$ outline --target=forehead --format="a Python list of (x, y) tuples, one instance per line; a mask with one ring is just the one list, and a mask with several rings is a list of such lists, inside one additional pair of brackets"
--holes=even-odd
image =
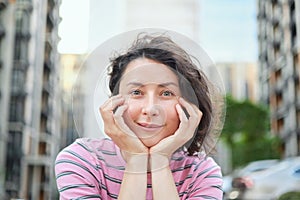
[(121, 84), (126, 82), (127, 83), (131, 81), (138, 81), (145, 84), (146, 83), (157, 83), (159, 84), (165, 82), (173, 82), (177, 84), (178, 82), (178, 78), (175, 72), (169, 67), (163, 64), (150, 59), (143, 58), (139, 58), (130, 62), (127, 66), (125, 71), (122, 77)]

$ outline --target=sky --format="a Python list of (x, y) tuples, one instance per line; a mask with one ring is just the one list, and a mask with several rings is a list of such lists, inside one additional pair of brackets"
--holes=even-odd
[(235, 61), (257, 61), (257, 52), (258, 48), (257, 41), (256, 7), (256, 0), (202, 0), (201, 24), (201, 34), (202, 32), (201, 41), (209, 55), (214, 55), (212, 56), (215, 60), (222, 61), (232, 60)]
[(89, 22), (89, 0), (62, 0), (60, 8), (60, 16), (63, 18), (59, 25), (58, 33), (61, 38), (61, 40), (58, 45), (58, 51), (61, 53), (69, 53), (80, 54), (85, 53), (88, 49)]
[[(200, 36), (201, 45), (214, 60), (218, 62), (256, 62), (257, 58), (257, 53), (256, 12), (256, 0), (201, 0), (201, 11), (200, 15), (201, 19)], [(89, 0), (62, 0), (60, 12), (62, 19), (62, 21), (59, 26), (59, 36), (62, 38), (58, 46), (59, 53), (71, 53), (78, 54), (87, 53), (91, 47), (89, 44), (89, 25), (91, 21), (96, 19), (90, 19), (89, 13), (89, 9), (94, 9), (89, 7)], [(112, 13), (108, 12), (105, 4), (109, 1), (101, 0), (103, 4), (99, 11), (99, 23), (105, 23), (105, 21)], [(109, 31), (109, 27), (105, 26), (107, 29), (106, 36), (103, 32), (103, 38), (108, 36)], [(119, 3), (123, 0), (114, 0), (114, 2)], [(115, 25), (113, 29), (117, 29)], [(100, 15), (103, 12), (103, 16)]]

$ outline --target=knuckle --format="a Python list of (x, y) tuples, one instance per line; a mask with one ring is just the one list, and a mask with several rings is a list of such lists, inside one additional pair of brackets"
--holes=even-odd
[(113, 135), (113, 131), (110, 130), (112, 129), (105, 127), (104, 126), (104, 131), (108, 136), (112, 136)]

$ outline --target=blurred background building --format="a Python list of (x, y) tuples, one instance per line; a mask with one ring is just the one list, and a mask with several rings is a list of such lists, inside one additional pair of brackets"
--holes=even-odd
[(216, 64), (218, 69), (222, 76), (225, 89), (227, 94), (229, 94), (233, 97), (238, 100), (249, 100), (253, 102), (259, 102), (259, 93), (258, 89), (259, 85), (258, 78), (257, 64), (254, 62), (218, 62)]
[(9, 112), (10, 94), (10, 90), (11, 86), (10, 81), (13, 65), (13, 48), (7, 48), (14, 45), (14, 33), (15, 29), (14, 12), (15, 4), (4, 1), (0, 1), (0, 108), (1, 112), (0, 119), (0, 199), (5, 192), (5, 183), (6, 145), (8, 135), (7, 132), (9, 126), (8, 121)]
[(1, 199), (19, 198), (30, 199), (55, 199), (54, 195), (56, 190), (55, 181), (53, 172), (54, 160), (59, 149), (60, 129), (60, 101), (59, 72), (58, 68), (59, 64), (59, 56), (57, 52), (57, 44), (59, 40), (57, 32), (60, 20), (59, 13), (60, 0), (49, 0), (45, 1), (35, 0), (1, 0), (0, 4), (1, 66), (0, 70), (1, 94), (0, 99), (1, 113), (0, 152), (1, 171), (0, 175), (1, 181)]
[[(62, 148), (74, 142), (76, 138), (80, 137), (79, 133), (83, 131), (79, 128), (82, 127), (83, 120), (81, 117), (83, 117), (84, 113), (82, 102), (83, 91), (79, 84), (75, 87), (76, 82), (80, 82), (78, 75), (80, 71), (82, 64), (84, 61), (85, 55), (75, 54), (60, 54), (60, 68), (59, 73), (61, 78), (60, 83), (60, 87), (62, 91), (61, 96), (61, 129), (60, 133), (62, 133), (60, 140), (60, 147)], [(80, 113), (80, 116), (78, 120), (74, 120), (73, 112)]]
[(257, 11), (259, 50), (259, 75), (261, 95), (261, 101), (270, 105), (271, 117), (271, 131), (283, 139), (283, 153), (285, 157), (295, 156), (300, 154), (300, 54), (300, 2), (295, 0), (262, 0), (257, 2)]

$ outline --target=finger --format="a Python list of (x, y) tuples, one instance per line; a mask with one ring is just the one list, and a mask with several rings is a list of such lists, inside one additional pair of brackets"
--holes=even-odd
[(179, 141), (185, 142), (189, 140), (193, 135), (196, 127), (199, 123), (198, 122), (194, 122), (192, 117), (190, 116), (188, 119), (181, 106), (182, 105), (177, 104), (176, 107), (176, 109), (178, 113), (180, 121), (181, 121), (179, 125), (178, 129), (174, 134), (175, 136), (179, 136), (180, 135), (179, 139), (181, 140)]
[(117, 126), (124, 132), (130, 135), (131, 136), (137, 137), (136, 136), (133, 132), (127, 125), (124, 120), (123, 115), (126, 110), (127, 110), (128, 106), (129, 105), (123, 105), (119, 107), (114, 114), (114, 119)]
[(188, 120), (188, 119), (185, 113), (184, 112), (184, 111), (181, 106), (182, 105), (176, 104), (176, 110), (178, 114), (179, 118), (181, 122), (187, 122)]
[(128, 105), (125, 104), (118, 107), (118, 108), (114, 114), (114, 120), (116, 125), (121, 132), (121, 134), (120, 135), (116, 135), (118, 136), (112, 140), (117, 140), (118, 145), (120, 148), (121, 149), (132, 153), (136, 153), (147, 152), (148, 150), (142, 143), (134, 133), (127, 125), (124, 120), (123, 116), (124, 112), (128, 109)]
[(191, 105), (195, 105), (187, 101), (183, 98), (181, 98), (183, 97), (179, 98), (179, 101), (180, 105), (184, 107), (187, 111), (190, 116), (193, 115), (197, 114), (196, 113), (194, 109), (196, 106), (194, 107)]
[(117, 107), (123, 104), (125, 100), (122, 96), (115, 96), (111, 98), (106, 101), (100, 108), (101, 109), (99, 109), (102, 116), (103, 118), (103, 115), (107, 114), (111, 114), (112, 116), (113, 112), (117, 109)]
[(112, 136), (113, 134), (117, 134), (119, 131), (118, 127), (116, 126), (115, 121), (113, 115), (113, 109), (114, 109), (118, 106), (123, 104), (124, 102), (124, 98), (121, 97), (121, 95), (117, 95), (115, 96), (114, 96), (109, 99), (99, 108), (101, 116), (103, 120), (104, 124), (104, 131), (107, 135)]
[(176, 110), (178, 114), (180, 121), (180, 122), (179, 126), (177, 130), (174, 134), (176, 136), (186, 131), (183, 130), (186, 130), (188, 127), (188, 119), (182, 108), (178, 103), (176, 106)]
[(179, 98), (179, 103), (185, 108), (189, 115), (189, 119), (190, 121), (198, 124), (199, 123), (202, 116), (202, 113), (197, 106), (193, 104), (188, 102), (184, 99), (183, 98)]
[(112, 102), (110, 101), (113, 101), (117, 99), (123, 97), (119, 94), (114, 96), (113, 96), (108, 99), (108, 100), (104, 102), (103, 106), (106, 107)]

